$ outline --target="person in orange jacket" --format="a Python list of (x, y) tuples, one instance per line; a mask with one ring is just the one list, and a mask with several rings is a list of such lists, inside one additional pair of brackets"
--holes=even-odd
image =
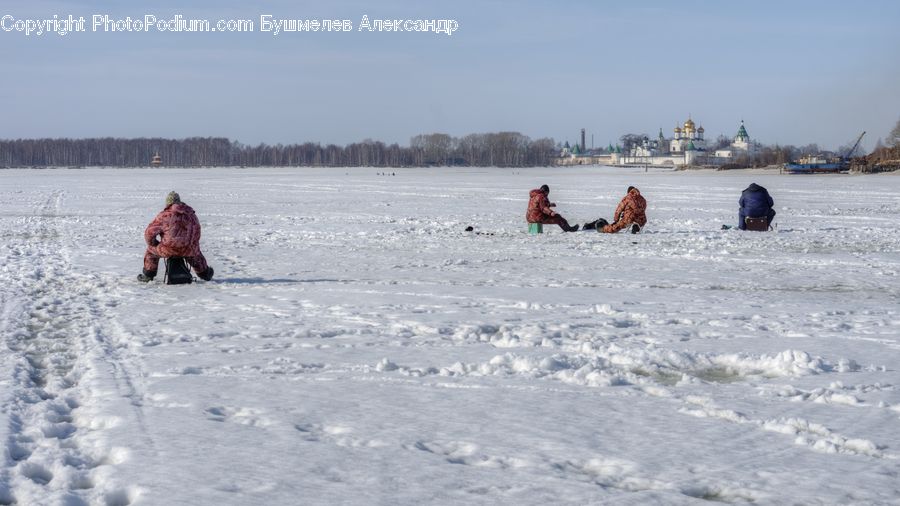
[(645, 211), (647, 204), (645, 199), (641, 194), (639, 190), (633, 186), (629, 186), (626, 195), (619, 203), (614, 213), (613, 222), (600, 227), (599, 231), (606, 233), (615, 233), (627, 227), (631, 226), (631, 233), (638, 233), (645, 225), (647, 220)]
[(200, 223), (193, 209), (181, 201), (179, 194), (173, 191), (166, 196), (166, 206), (145, 229), (144, 236), (147, 245), (142, 273), (138, 275), (138, 280), (142, 282), (149, 282), (156, 276), (160, 258), (183, 257), (201, 279), (207, 281), (211, 280), (214, 272), (212, 267), (208, 266), (199, 246), (201, 231)]
[(548, 185), (543, 185), (538, 189), (530, 190), (528, 207), (526, 213), (526, 219), (528, 223), (557, 224), (566, 232), (573, 232), (579, 229), (579, 225), (570, 226), (567, 220), (553, 210), (555, 203), (551, 203), (548, 198), (550, 190)]

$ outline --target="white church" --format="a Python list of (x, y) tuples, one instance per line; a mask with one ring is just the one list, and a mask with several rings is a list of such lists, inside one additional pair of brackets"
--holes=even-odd
[(744, 155), (753, 154), (756, 145), (752, 143), (742, 120), (737, 133), (728, 147), (717, 149), (711, 153), (704, 137), (705, 129), (689, 117), (684, 123), (675, 127), (673, 138), (665, 138), (661, 128), (656, 139), (645, 137), (637, 144), (626, 150), (611, 149), (605, 154), (582, 153), (564, 148), (559, 161), (563, 165), (601, 164), (612, 165), (647, 165), (681, 167), (695, 165), (724, 165)]
[(737, 134), (734, 138), (729, 148), (716, 150), (714, 154), (715, 158), (732, 159), (744, 155), (753, 154), (755, 151), (755, 145), (751, 143), (750, 138), (745, 128), (743, 120), (742, 120)]
[(754, 147), (742, 120), (737, 133), (728, 147), (711, 152), (704, 136), (706, 130), (689, 117), (683, 124), (674, 128), (674, 136), (670, 139), (665, 138), (661, 129), (657, 139), (653, 140), (645, 137), (642, 143), (633, 147), (620, 156), (616, 164), (660, 165), (677, 166), (706, 165), (721, 165), (741, 156), (753, 153)]

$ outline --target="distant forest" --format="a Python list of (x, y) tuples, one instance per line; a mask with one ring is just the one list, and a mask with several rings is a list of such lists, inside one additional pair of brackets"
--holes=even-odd
[(533, 140), (517, 131), (468, 135), (459, 139), (446, 134), (419, 135), (412, 138), (409, 147), (368, 140), (343, 146), (313, 143), (248, 146), (225, 138), (197, 137), (177, 140), (157, 138), (35, 139), (0, 140), (0, 167), (147, 167), (158, 152), (163, 166), (194, 167), (236, 166), (245, 167), (269, 166), (338, 167), (368, 166), (375, 167), (476, 166), (522, 167), (551, 165), (558, 152), (554, 140), (547, 138)]

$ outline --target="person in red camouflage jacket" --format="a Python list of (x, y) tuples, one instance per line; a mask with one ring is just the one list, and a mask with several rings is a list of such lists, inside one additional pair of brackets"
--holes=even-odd
[(637, 224), (639, 228), (632, 227), (631, 233), (636, 233), (646, 225), (646, 201), (637, 188), (629, 185), (626, 196), (619, 203), (614, 213), (614, 221), (602, 227), (600, 230), (605, 233), (615, 233), (633, 224)]
[(526, 217), (527, 223), (557, 224), (566, 232), (573, 232), (578, 230), (579, 225), (572, 226), (561, 216), (551, 209), (556, 205), (548, 200), (549, 190), (549, 185), (543, 185), (538, 189), (534, 189), (530, 191), (530, 197)]
[(208, 281), (212, 279), (213, 273), (213, 268), (208, 266), (199, 246), (201, 227), (198, 219), (193, 209), (181, 201), (180, 196), (173, 191), (166, 196), (166, 206), (145, 229), (144, 236), (147, 248), (144, 258), (143, 271), (137, 278), (143, 282), (149, 282), (156, 276), (160, 258), (183, 257), (201, 279)]

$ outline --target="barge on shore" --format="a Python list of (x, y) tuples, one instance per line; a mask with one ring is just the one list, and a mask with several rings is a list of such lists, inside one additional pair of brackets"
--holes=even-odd
[(801, 157), (797, 162), (786, 163), (783, 170), (789, 174), (806, 174), (825, 173), (834, 174), (849, 173), (850, 169), (850, 158), (857, 148), (866, 132), (864, 130), (850, 149), (842, 156), (834, 158), (830, 160), (822, 159), (815, 155), (809, 155), (805, 157)]
[(849, 163), (846, 159), (828, 160), (813, 156), (801, 157), (797, 162), (792, 162), (784, 164), (784, 172), (791, 174), (835, 173), (849, 173)]

